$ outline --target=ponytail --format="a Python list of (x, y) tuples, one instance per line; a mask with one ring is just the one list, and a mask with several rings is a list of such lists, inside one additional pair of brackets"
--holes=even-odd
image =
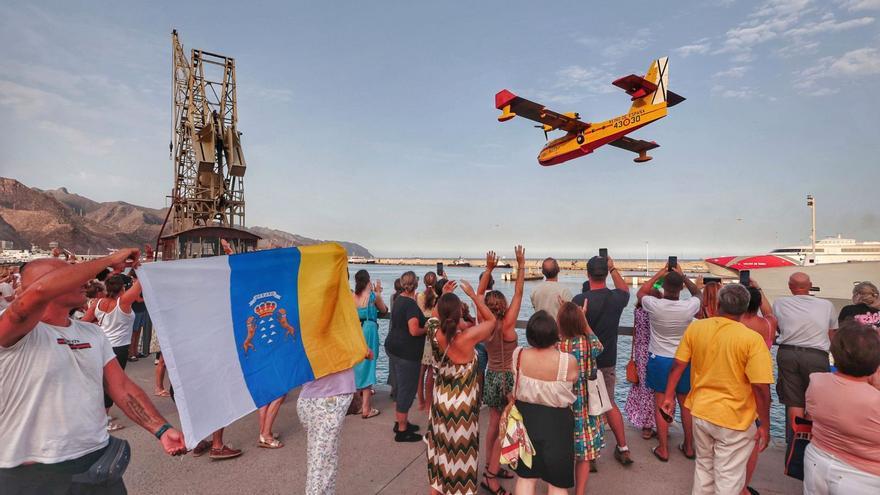
[(441, 296), (437, 305), (438, 314), (441, 322), (440, 328), (448, 340), (457, 332), (458, 324), (461, 319), (461, 301), (454, 293), (446, 293)]

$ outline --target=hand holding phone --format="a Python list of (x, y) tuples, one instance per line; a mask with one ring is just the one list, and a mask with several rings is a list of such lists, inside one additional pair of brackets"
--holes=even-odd
[(745, 286), (745, 287), (749, 287), (750, 285), (750, 270), (740, 270), (739, 275), (739, 283)]
[(606, 248), (600, 248), (599, 251), (599, 256), (602, 257), (607, 258), (608, 256), (608, 249)]
[(668, 259), (668, 270), (673, 271), (677, 268), (678, 264), (677, 256), (669, 256)]

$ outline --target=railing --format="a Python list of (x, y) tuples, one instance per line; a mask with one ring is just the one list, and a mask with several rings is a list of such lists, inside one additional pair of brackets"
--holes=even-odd
[[(632, 336), (633, 334), (633, 326), (619, 326), (618, 331), (619, 335)], [(527, 320), (518, 320), (515, 328), (521, 329), (525, 329), (527, 324)], [(379, 319), (390, 319), (388, 314), (379, 315)]]

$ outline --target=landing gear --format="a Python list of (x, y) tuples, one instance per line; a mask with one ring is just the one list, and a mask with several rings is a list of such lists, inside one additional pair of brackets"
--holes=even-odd
[(642, 163), (650, 161), (654, 157), (647, 155), (647, 151), (643, 151), (639, 152), (639, 156), (632, 160), (636, 163)]

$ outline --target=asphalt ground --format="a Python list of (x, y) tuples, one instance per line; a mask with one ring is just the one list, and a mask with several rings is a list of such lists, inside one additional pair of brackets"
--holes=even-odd
[[(173, 458), (164, 454), (158, 441), (150, 434), (134, 424), (115, 407), (111, 412), (125, 428), (113, 434), (130, 441), (132, 448), (132, 459), (124, 478), (130, 494), (299, 494), (304, 492), (306, 471), (306, 451), (305, 432), (297, 417), (294, 391), (282, 407), (274, 428), (286, 446), (273, 451), (257, 447), (258, 417), (255, 412), (225, 429), (225, 442), (244, 451), (240, 458), (220, 461), (210, 460), (207, 455), (197, 458), (190, 456)], [(341, 439), (337, 493), (341, 495), (356, 494), (428, 494), (425, 443), (395, 443), (391, 431), (393, 420), (393, 405), (385, 388), (377, 391), (373, 405), (382, 413), (369, 421), (355, 415), (346, 418)], [(629, 429), (627, 437), (635, 463), (627, 467), (619, 465), (612, 457), (614, 441), (609, 429), (606, 438), (607, 445), (598, 463), (599, 472), (591, 474), (588, 486), (589, 494), (619, 494), (636, 493), (685, 494), (691, 491), (694, 464), (674, 449), (668, 462), (662, 463), (654, 458), (650, 450), (657, 442), (643, 440), (635, 429)], [(761, 455), (757, 472), (751, 485), (762, 494), (794, 494), (802, 492), (801, 482), (783, 475), (784, 444), (774, 443)], [(152, 358), (127, 364), (128, 374), (152, 396), (154, 367)], [(176, 410), (170, 398), (152, 397), (158, 408), (172, 424), (179, 424)], [(426, 415), (415, 410), (410, 420), (425, 429)], [(674, 424), (670, 446), (678, 445), (682, 438)], [(484, 432), (489, 413), (484, 409), (481, 418)], [(506, 480), (503, 484), (509, 491), (513, 490), (515, 480)]]

